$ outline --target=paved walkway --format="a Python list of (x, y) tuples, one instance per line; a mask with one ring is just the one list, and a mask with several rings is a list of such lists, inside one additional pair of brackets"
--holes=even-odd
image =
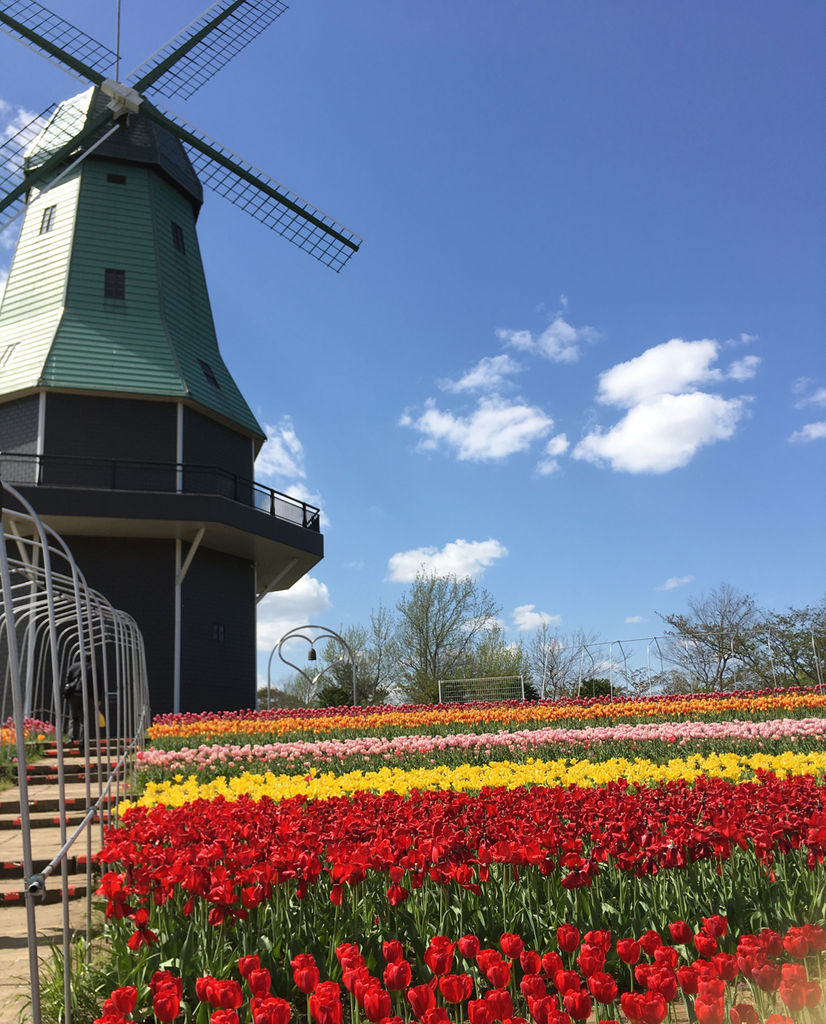
[[(20, 821), (20, 790), (16, 787), (0, 792), (0, 1024), (16, 1024), (30, 993), (27, 916), (23, 886), (23, 837)], [(60, 849), (59, 788), (55, 772), (56, 759), (53, 753), (29, 767), (28, 793), (31, 822), (32, 852), (35, 872), (41, 871)], [(40, 964), (50, 963), (52, 945), (62, 945), (64, 910), (61, 898), (61, 871), (58, 867), (46, 881), (45, 897), (35, 897), (35, 915)], [(86, 927), (87, 859), (87, 840), (85, 831), (76, 841), (67, 856), (68, 882), (67, 909), (70, 929), (83, 933)], [(71, 835), (84, 815), (87, 804), (84, 761), (79, 754), (70, 753), (64, 758), (67, 836)], [(100, 849), (100, 826), (96, 822), (91, 828), (92, 854)], [(92, 802), (97, 798), (98, 789), (95, 774), (90, 791)], [(22, 1020), (31, 1020), (27, 1013)]]

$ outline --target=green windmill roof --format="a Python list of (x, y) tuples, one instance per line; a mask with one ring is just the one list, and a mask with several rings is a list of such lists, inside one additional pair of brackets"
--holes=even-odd
[[(260, 438), (265, 436), (225, 365), (218, 346), (195, 227), (202, 189), (179, 140), (147, 118), (131, 114), (127, 123), (48, 191), (30, 201), (0, 309), (0, 358), (9, 345), (14, 347), (8, 359), (0, 365), (0, 395), (43, 386), (190, 400)], [(94, 88), (61, 104), (25, 158), (29, 173), (107, 99)]]

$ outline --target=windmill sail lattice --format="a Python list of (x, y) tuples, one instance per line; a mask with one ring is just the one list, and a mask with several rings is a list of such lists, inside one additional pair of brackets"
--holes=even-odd
[(240, 3), (236, 0), (223, 0), (203, 14), (135, 70), (127, 76), (126, 82), (139, 91), (157, 92), (169, 97), (177, 95), (187, 100), (193, 94), (257, 37), (288, 8), (281, 0), (256, 0)]

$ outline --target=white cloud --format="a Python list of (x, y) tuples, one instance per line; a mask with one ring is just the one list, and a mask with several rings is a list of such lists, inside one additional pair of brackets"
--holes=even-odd
[(589, 434), (579, 442), (573, 451), (573, 457), (600, 464), (606, 461), (613, 469), (636, 473), (663, 473), (686, 465), (701, 447), (732, 437), (746, 407), (744, 399), (728, 399), (700, 392), (679, 395), (665, 394), (636, 405), (614, 426), (605, 432), (597, 430)]
[(0, 303), (2, 303), (3, 296), (8, 278), (8, 271), (0, 268)]
[(596, 341), (598, 334), (593, 327), (585, 326), (578, 329), (566, 321), (563, 316), (558, 314), (549, 326), (536, 337), (531, 331), (523, 330), (497, 329), (496, 336), (506, 344), (518, 350), (532, 353), (543, 357), (553, 362), (566, 363), (576, 362), (579, 358), (582, 343)]
[(686, 576), (672, 577), (668, 578), (665, 582), (655, 588), (656, 589), (662, 591), (672, 590), (689, 583), (693, 582), (695, 578), (692, 574)]
[(553, 427), (553, 420), (536, 406), (529, 406), (519, 399), (509, 403), (499, 396), (479, 398), (476, 408), (468, 417), (437, 409), (432, 399), (426, 402), (424, 411), (415, 418), (406, 412), (400, 419), (400, 425), (412, 427), (423, 436), (418, 445), (418, 450), (435, 450), (442, 444), (454, 453), (460, 461), (482, 461), (503, 459), (515, 453), (526, 450), (532, 442), (546, 434)]
[(719, 371), (710, 367), (718, 355), (718, 344), (712, 340), (686, 341), (676, 338), (647, 350), (637, 357), (616, 365), (600, 375), (598, 400), (603, 403), (629, 408), (643, 401), (667, 394), (678, 394), (692, 389), (698, 384), (721, 378)]
[(481, 390), (492, 391), (506, 383), (508, 377), (520, 372), (522, 368), (519, 363), (506, 354), (490, 357), (484, 357), (457, 381), (446, 379), (438, 382), (439, 387), (444, 390), (456, 393), (466, 391)]
[(490, 538), (485, 541), (468, 541), (461, 539), (447, 543), (441, 550), (434, 547), (424, 547), (396, 553), (388, 561), (388, 580), (396, 582), (412, 582), (420, 572), (436, 575), (454, 575), (461, 578), (478, 576), (496, 560), (507, 555), (507, 549), (497, 540)]
[(316, 623), (332, 605), (327, 585), (309, 575), (303, 577), (287, 590), (268, 593), (257, 605), (257, 646), (259, 651), (271, 651), (284, 635), (292, 629), (299, 626)]
[(633, 615), (625, 618), (624, 621), (627, 624), (634, 624), (643, 623), (647, 621), (647, 619), (640, 615)]
[(800, 430), (796, 431), (790, 435), (789, 441), (795, 443), (803, 443), (826, 438), (826, 421), (819, 421), (804, 425)]
[(557, 457), (566, 453), (570, 445), (565, 432), (554, 436), (549, 440), (545, 448), (545, 457), (538, 463), (536, 468), (539, 475), (544, 476), (549, 475), (555, 472), (559, 469), (559, 463)]
[[(793, 392), (802, 396), (795, 404), (795, 408), (803, 408), (810, 405), (821, 406), (826, 406), (826, 387), (815, 387), (816, 382), (810, 378), (801, 377), (794, 383), (792, 388)], [(811, 388), (813, 389), (809, 395), (804, 393)]]
[(733, 362), (729, 368), (727, 375), (730, 379), (741, 381), (751, 379), (756, 375), (757, 369), (762, 360), (761, 357), (754, 355), (748, 355), (741, 359)]
[(544, 612), (536, 612), (534, 604), (526, 604), (515, 608), (512, 613), (513, 624), (515, 629), (520, 632), (537, 629), (544, 625), (559, 625), (562, 621), (562, 615), (554, 615)]
[(296, 433), (290, 416), (283, 416), (277, 425), (266, 425), (267, 440), (262, 447), (255, 464), (257, 475), (265, 477), (287, 477), (304, 479), (306, 475), (304, 464), (304, 449)]
[(275, 426), (266, 424), (267, 439), (260, 451), (255, 463), (256, 479), (263, 480), (275, 489), (296, 499), (307, 503), (321, 510), (320, 522), (323, 529), (330, 527), (330, 521), (323, 507), (324, 503), (320, 493), (311, 489), (306, 482), (305, 455), (303, 446), (296, 433), (291, 417), (285, 414)]

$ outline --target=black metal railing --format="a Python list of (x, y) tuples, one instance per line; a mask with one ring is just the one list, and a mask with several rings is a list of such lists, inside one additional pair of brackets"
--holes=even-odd
[(214, 495), (219, 495), (276, 518), (291, 522), (316, 532), (320, 532), (320, 510), (307, 503), (216, 466), (75, 456), (0, 452), (0, 478), (13, 484), (115, 491), (144, 491)]

